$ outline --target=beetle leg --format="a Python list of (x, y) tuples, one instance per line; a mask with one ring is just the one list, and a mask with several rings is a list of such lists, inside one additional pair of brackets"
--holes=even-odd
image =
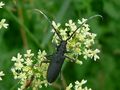
[(50, 63), (50, 60), (43, 60), (45, 61), (41, 61), (40, 66), (44, 63)]
[(65, 55), (66, 59), (67, 58), (72, 62), (76, 62), (76, 60), (72, 58), (70, 58), (70, 57)]
[(46, 61), (51, 60), (52, 60), (53, 56), (54, 55), (47, 55), (45, 56), (48, 60)]
[(60, 90), (65, 90), (65, 89), (67, 86), (66, 81), (62, 72), (60, 70), (60, 77), (62, 82), (63, 88), (62, 86)]
[(73, 51), (66, 51), (66, 53), (71, 53)]
[(58, 47), (56, 43), (54, 42), (52, 42), (52, 45), (57, 48)]
[(61, 70), (60, 73), (60, 80), (63, 81), (63, 76)]

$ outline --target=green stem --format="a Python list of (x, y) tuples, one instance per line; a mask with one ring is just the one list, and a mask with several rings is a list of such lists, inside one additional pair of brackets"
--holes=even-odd
[(20, 81), (11, 88), (9, 89), (11, 90), (15, 90), (15, 88), (19, 85)]
[(30, 31), (19, 19), (19, 18), (16, 17), (9, 9), (9, 7), (6, 8), (6, 9), (9, 14), (20, 26), (24, 28), (25, 31), (29, 36), (35, 43), (39, 48), (41, 48), (40, 43), (38, 41), (33, 35)]

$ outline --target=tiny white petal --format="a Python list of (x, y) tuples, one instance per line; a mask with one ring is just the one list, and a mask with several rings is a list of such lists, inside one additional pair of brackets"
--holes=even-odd
[(6, 19), (2, 19), (0, 22), (0, 30), (3, 26), (6, 30), (8, 28), (8, 24), (6, 23)]
[(1, 72), (0, 70), (0, 80), (2, 80), (2, 78), (1, 77), (5, 75), (2, 70)]
[(5, 5), (1, 0), (0, 4), (0, 8), (1, 8)]

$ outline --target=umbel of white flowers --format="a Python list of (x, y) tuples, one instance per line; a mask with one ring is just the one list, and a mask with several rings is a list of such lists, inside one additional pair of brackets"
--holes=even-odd
[[(32, 86), (32, 89), (35, 90), (42, 87), (43, 85), (48, 86), (48, 83), (46, 79), (46, 72), (48, 68), (48, 64), (45, 63), (41, 64), (42, 61), (47, 60), (46, 55), (48, 54), (44, 51), (39, 50), (37, 57), (34, 53), (31, 53), (31, 50), (27, 50), (27, 53), (23, 55), (22, 56), (19, 52), (17, 55), (17, 57), (12, 56), (12, 60), (14, 63), (14, 65), (11, 70), (12, 70), (14, 77), (14, 79), (18, 79), (20, 80), (19, 82), (21, 85), (21, 87), (17, 89), (20, 90), (24, 90), (22, 89), (27, 88), (28, 85)], [(89, 58), (94, 59), (95, 62), (98, 58), (99, 60), (99, 56), (97, 54), (101, 51), (98, 49), (93, 49), (92, 45), (93, 46), (95, 42), (94, 39), (95, 41), (96, 34), (90, 32), (90, 29), (88, 24), (84, 23), (82, 27), (75, 33), (74, 37), (71, 38), (67, 43), (67, 50), (71, 53), (67, 53), (66, 52), (67, 56), (74, 58), (78, 64), (82, 64), (82, 61), (77, 57), (82, 56), (83, 56), (84, 59), (88, 59)], [(58, 23), (56, 24), (53, 20), (52, 24), (60, 34), (62, 36), (63, 40), (66, 40), (76, 29), (78, 24), (79, 25), (80, 25), (88, 19), (84, 19), (78, 21), (76, 25), (72, 20), (69, 20), (67, 24), (66, 22), (65, 25), (66, 27), (64, 29), (62, 28), (60, 23)], [(60, 41), (56, 33), (54, 33), (52, 41), (53, 42), (59, 45)], [(79, 86), (78, 82), (75, 82), (76, 86), (75, 87)], [(80, 89), (81, 90), (92, 90), (90, 89)], [(84, 84), (83, 82), (82, 80), (82, 84)], [(79, 90), (79, 89), (75, 89), (75, 90)], [(54, 32), (53, 29), (52, 32)], [(65, 61), (67, 60), (66, 58)], [(69, 90), (68, 88), (67, 90)]]
[[(0, 21), (0, 30), (2, 27), (6, 28), (9, 27), (7, 26), (9, 25), (4, 22), (7, 20), (3, 19)], [(2, 80), (2, 78), (5, 74), (4, 75), (3, 71), (0, 71), (0, 80)], [(0, 9), (4, 7), (3, 6), (5, 5), (1, 0), (0, 5)]]
[[(0, 24), (0, 30), (3, 26), (6, 30), (8, 28), (8, 24), (6, 23), (6, 19), (1, 19)], [(3, 8), (4, 4), (5, 5), (1, 0), (0, 4), (0, 8)]]
[(81, 82), (77, 81), (76, 81), (74, 85), (72, 83), (68, 84), (70, 85), (66, 87), (66, 90), (72, 90), (70, 89), (75, 90), (92, 90), (92, 89), (87, 87), (83, 87), (83, 85), (88, 81), (83, 79)]
[(46, 73), (48, 65), (49, 64), (43, 63), (41, 66), (41, 62), (45, 60), (46, 60), (46, 53), (45, 51), (41, 52), (40, 49), (36, 58), (34, 55), (34, 53), (31, 53), (31, 50), (27, 50), (27, 53), (23, 55), (22, 56), (19, 52), (17, 55), (17, 57), (14, 57), (13, 55), (12, 60), (14, 63), (14, 65), (11, 70), (12, 70), (14, 77), (14, 79), (18, 79), (20, 80), (19, 82), (21, 85), (21, 87), (17, 89), (19, 90), (23, 90), (27, 85), (28, 81), (31, 81), (33, 90), (36, 90), (37, 88), (41, 88), (43, 84), (46, 86), (48, 85), (46, 78)]
[[(78, 60), (78, 56), (81, 55), (82, 55), (84, 59), (86, 59), (90, 58), (95, 60), (95, 61), (100, 58), (99, 57), (97, 54), (101, 51), (98, 49), (93, 49), (92, 45), (93, 46), (95, 42), (96, 33), (95, 35), (95, 33), (91, 33), (90, 30), (89, 25), (83, 22), (85, 22), (87, 19), (82, 18), (84, 19), (80, 20), (78, 18), (78, 21), (76, 25), (72, 20), (67, 21), (69, 22), (64, 24), (66, 25), (65, 26), (67, 27), (63, 28), (65, 29), (61, 28), (61, 24), (59, 23), (56, 24), (53, 20), (52, 24), (55, 28), (56, 30), (60, 30), (57, 32), (59, 32), (63, 39), (64, 40), (66, 40), (68, 37), (69, 36), (77, 29), (77, 25), (82, 25), (80, 24), (84, 23), (83, 26), (80, 28), (79, 29), (75, 34), (74, 37), (71, 38), (69, 42), (68, 40), (67, 48), (68, 52), (72, 52), (71, 53), (67, 53), (68, 55), (78, 61), (79, 61), (78, 63), (82, 64), (82, 62)], [(60, 42), (59, 38), (56, 33), (55, 33), (53, 37), (52, 42), (59, 44)], [(54, 30), (51, 31), (54, 32)]]

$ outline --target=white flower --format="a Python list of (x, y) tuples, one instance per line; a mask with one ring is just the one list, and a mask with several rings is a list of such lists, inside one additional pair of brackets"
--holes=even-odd
[(84, 43), (85, 45), (85, 47), (89, 48), (92, 44), (93, 42), (94, 44), (94, 40), (92, 40), (86, 39)]
[(81, 82), (77, 81), (75, 83), (75, 90), (88, 90), (88, 89), (81, 87), (88, 81), (83, 79)]
[(91, 56), (90, 52), (92, 51), (88, 49), (89, 50), (85, 49), (83, 52), (84, 57), (83, 55), (83, 57), (86, 59)]
[(23, 90), (20, 88), (18, 88), (18, 90)]
[(0, 4), (0, 8), (1, 8), (5, 5), (1, 0)]
[(73, 31), (77, 29), (77, 25), (76, 27), (75, 23), (71, 20), (70, 19), (68, 23), (65, 23), (65, 27), (66, 26), (70, 27), (71, 31)]
[(78, 34), (77, 35), (77, 36), (81, 42), (85, 41), (85, 35), (84, 35), (80, 33)]
[(18, 78), (18, 74), (15, 69), (16, 68), (11, 68), (11, 70), (14, 76), (14, 79), (17, 79)]
[(71, 90), (72, 86), (73, 87), (72, 83), (70, 83), (69, 86), (66, 87), (66, 90)]
[(79, 60), (77, 60), (76, 63), (81, 65), (82, 63), (83, 65), (83, 62)]
[(92, 33), (88, 35), (90, 36), (89, 37), (93, 40), (94, 40), (97, 35), (93, 33)]
[(80, 85), (81, 86), (87, 82), (88, 81), (83, 79), (81, 82), (77, 81), (75, 83), (76, 85)]
[(78, 20), (78, 24), (82, 24), (86, 22), (88, 20), (84, 18), (81, 19), (83, 20)]
[(62, 36), (63, 40), (66, 40), (67, 38), (67, 32), (66, 34), (67, 28), (64, 29), (60, 29), (60, 35)]
[(0, 70), (0, 80), (2, 80), (2, 78), (1, 77), (5, 75), (2, 70), (1, 72)]
[(98, 49), (93, 50), (87, 49), (89, 50), (85, 49), (84, 53), (83, 51), (84, 57), (86, 60), (89, 56), (89, 58), (94, 58), (95, 62), (97, 58), (98, 60), (99, 58), (99, 56), (97, 54), (101, 51)]
[(31, 70), (31, 67), (27, 66), (24, 66), (23, 69), (24, 72), (27, 72)]
[(23, 80), (25, 80), (27, 78), (25, 73), (20, 73), (18, 77), (19, 78)]
[(38, 55), (39, 63), (42, 63), (40, 62), (46, 60), (46, 57), (45, 56), (47, 55), (45, 51), (41, 52), (41, 50), (39, 50)]
[(31, 57), (35, 55), (32, 53), (31, 54), (31, 50), (27, 50), (27, 54), (24, 54), (25, 57)]
[(25, 60), (21, 57), (23, 56), (19, 53), (17, 54), (17, 58), (13, 56), (12, 59), (12, 61), (19, 62), (23, 62)]
[(99, 59), (99, 56), (96, 54), (100, 52), (100, 50), (98, 49), (93, 50), (95, 51), (91, 51), (91, 57), (93, 57), (96, 62), (96, 59)]
[[(26, 86), (27, 85), (26, 82), (29, 81), (31, 82), (30, 87), (32, 84), (33, 88), (36, 87), (34, 88), (39, 88), (39, 86), (42, 86), (44, 84), (46, 87), (48, 84), (46, 80), (46, 73), (48, 66), (48, 64), (42, 64), (41, 66), (41, 61), (45, 60), (46, 59), (45, 55), (46, 57), (46, 53), (45, 51), (41, 52), (40, 49), (36, 58), (34, 55), (34, 53), (31, 53), (31, 50), (27, 50), (27, 54), (24, 54), (23, 58), (22, 56), (19, 52), (17, 55), (17, 57), (12, 57), (12, 61), (16, 62), (14, 63), (14, 67), (12, 67), (11, 71), (13, 72), (14, 78), (15, 79), (19, 79), (20, 82), (19, 82), (21, 86), (19, 86), (21, 87), (17, 89), (19, 90), (23, 90)], [(40, 83), (35, 83), (38, 82)]]
[(8, 28), (8, 24), (6, 23), (6, 19), (2, 19), (0, 22), (0, 30), (3, 26), (6, 30)]
[(19, 90), (24, 90), (24, 85), (23, 85), (19, 88), (17, 89)]
[[(59, 28), (61, 24), (59, 23), (56, 24), (55, 21), (52, 21), (52, 24), (56, 30), (57, 29)], [(53, 32), (54, 32), (53, 28), (52, 31)]]
[(21, 70), (23, 66), (23, 64), (21, 62), (17, 62), (14, 64), (16, 68), (14, 69)]
[(71, 90), (71, 88), (74, 88), (74, 90), (92, 90), (92, 89), (87, 87), (83, 87), (83, 85), (88, 81), (83, 79), (81, 82), (77, 81), (76, 80), (74, 87), (72, 83), (68, 84), (70, 85), (66, 87), (66, 90)]
[(25, 64), (28, 66), (32, 65), (33, 62), (34, 61), (29, 58), (26, 58)]

